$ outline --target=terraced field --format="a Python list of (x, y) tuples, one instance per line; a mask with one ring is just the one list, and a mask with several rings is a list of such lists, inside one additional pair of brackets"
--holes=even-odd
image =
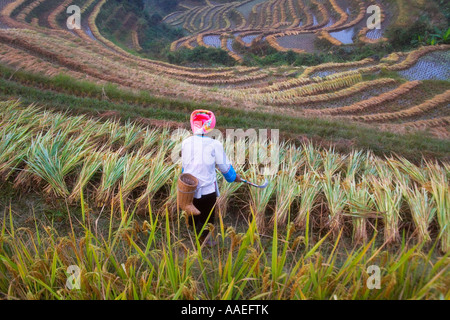
[[(176, 50), (182, 47), (190, 47), (193, 40), (199, 45), (205, 45), (203, 38), (213, 36), (223, 38), (229, 38), (231, 42), (238, 42), (245, 48), (255, 43), (266, 40), (274, 48), (280, 51), (292, 50), (296, 52), (315, 52), (314, 39), (323, 38), (336, 45), (352, 44), (355, 40), (370, 43), (384, 40), (382, 35), (392, 17), (383, 13), (390, 5), (381, 1), (343, 0), (273, 0), (263, 1), (247, 0), (215, 5), (210, 2), (204, 6), (183, 6), (184, 10), (170, 14), (164, 18), (165, 22), (174, 26), (181, 26), (192, 35), (190, 35), (173, 43), (172, 50)], [(366, 12), (367, 7), (373, 4), (379, 5), (382, 9), (383, 25), (382, 30), (367, 30), (366, 25), (366, 19), (371, 15)], [(229, 46), (221, 47), (228, 51), (231, 56), (240, 61), (240, 56)]]

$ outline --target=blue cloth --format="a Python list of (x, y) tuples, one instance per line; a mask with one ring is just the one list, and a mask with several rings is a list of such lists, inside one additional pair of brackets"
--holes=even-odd
[(230, 168), (227, 173), (223, 173), (223, 175), (226, 180), (226, 181), (230, 183), (235, 181), (237, 176), (237, 175), (233, 167), (234, 166), (230, 166)]

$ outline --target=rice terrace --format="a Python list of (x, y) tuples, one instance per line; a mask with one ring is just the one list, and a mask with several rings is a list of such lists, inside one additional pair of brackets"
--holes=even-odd
[[(0, 300), (450, 300), (450, 2), (441, 0), (0, 0)], [(188, 162), (203, 153), (213, 154), (216, 163), (199, 165)]]

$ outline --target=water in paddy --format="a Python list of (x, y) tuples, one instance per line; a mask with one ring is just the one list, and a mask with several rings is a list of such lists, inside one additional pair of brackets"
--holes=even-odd
[(217, 35), (208, 35), (203, 38), (204, 43), (209, 46), (214, 46), (212, 47), (220, 48), (221, 46), (221, 41), (219, 36)]
[(411, 81), (418, 80), (450, 80), (450, 51), (440, 51), (431, 53), (419, 59), (417, 63), (410, 68), (399, 72), (401, 76)]
[(242, 40), (247, 44), (249, 44), (258, 36), (256, 35), (248, 35), (243, 37), (242, 36)]
[(285, 36), (277, 38), (277, 41), (282, 47), (290, 49), (300, 49), (312, 53), (316, 51), (314, 44), (314, 42), (317, 36), (313, 33), (309, 33), (305, 34), (302, 34)]
[(375, 29), (371, 30), (366, 33), (366, 37), (370, 39), (376, 40), (382, 38), (383, 34), (383, 33), (382, 29)]
[(315, 26), (319, 24), (317, 19), (315, 15), (313, 13), (312, 17), (313, 15), (313, 26)]
[(87, 24), (86, 27), (84, 29), (85, 32), (92, 40), (97, 41), (96, 37), (93, 34), (89, 26)]
[(326, 28), (327, 28), (333, 25), (334, 24), (334, 20), (331, 18), (330, 18), (328, 23), (323, 27)]
[(330, 35), (344, 44), (353, 44), (353, 37), (355, 33), (355, 27), (351, 27), (340, 31), (334, 32), (330, 32)]
[[(230, 38), (228, 39), (227, 40), (227, 48), (228, 50), (237, 54), (233, 49), (233, 42), (234, 40)], [(240, 56), (239, 53), (238, 55)]]

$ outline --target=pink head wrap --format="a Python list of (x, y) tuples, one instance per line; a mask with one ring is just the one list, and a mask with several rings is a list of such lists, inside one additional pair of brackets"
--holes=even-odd
[(216, 121), (214, 113), (210, 111), (206, 110), (195, 110), (191, 115), (190, 119), (191, 127), (192, 130), (195, 135), (198, 134), (205, 134), (213, 130), (216, 124)]

